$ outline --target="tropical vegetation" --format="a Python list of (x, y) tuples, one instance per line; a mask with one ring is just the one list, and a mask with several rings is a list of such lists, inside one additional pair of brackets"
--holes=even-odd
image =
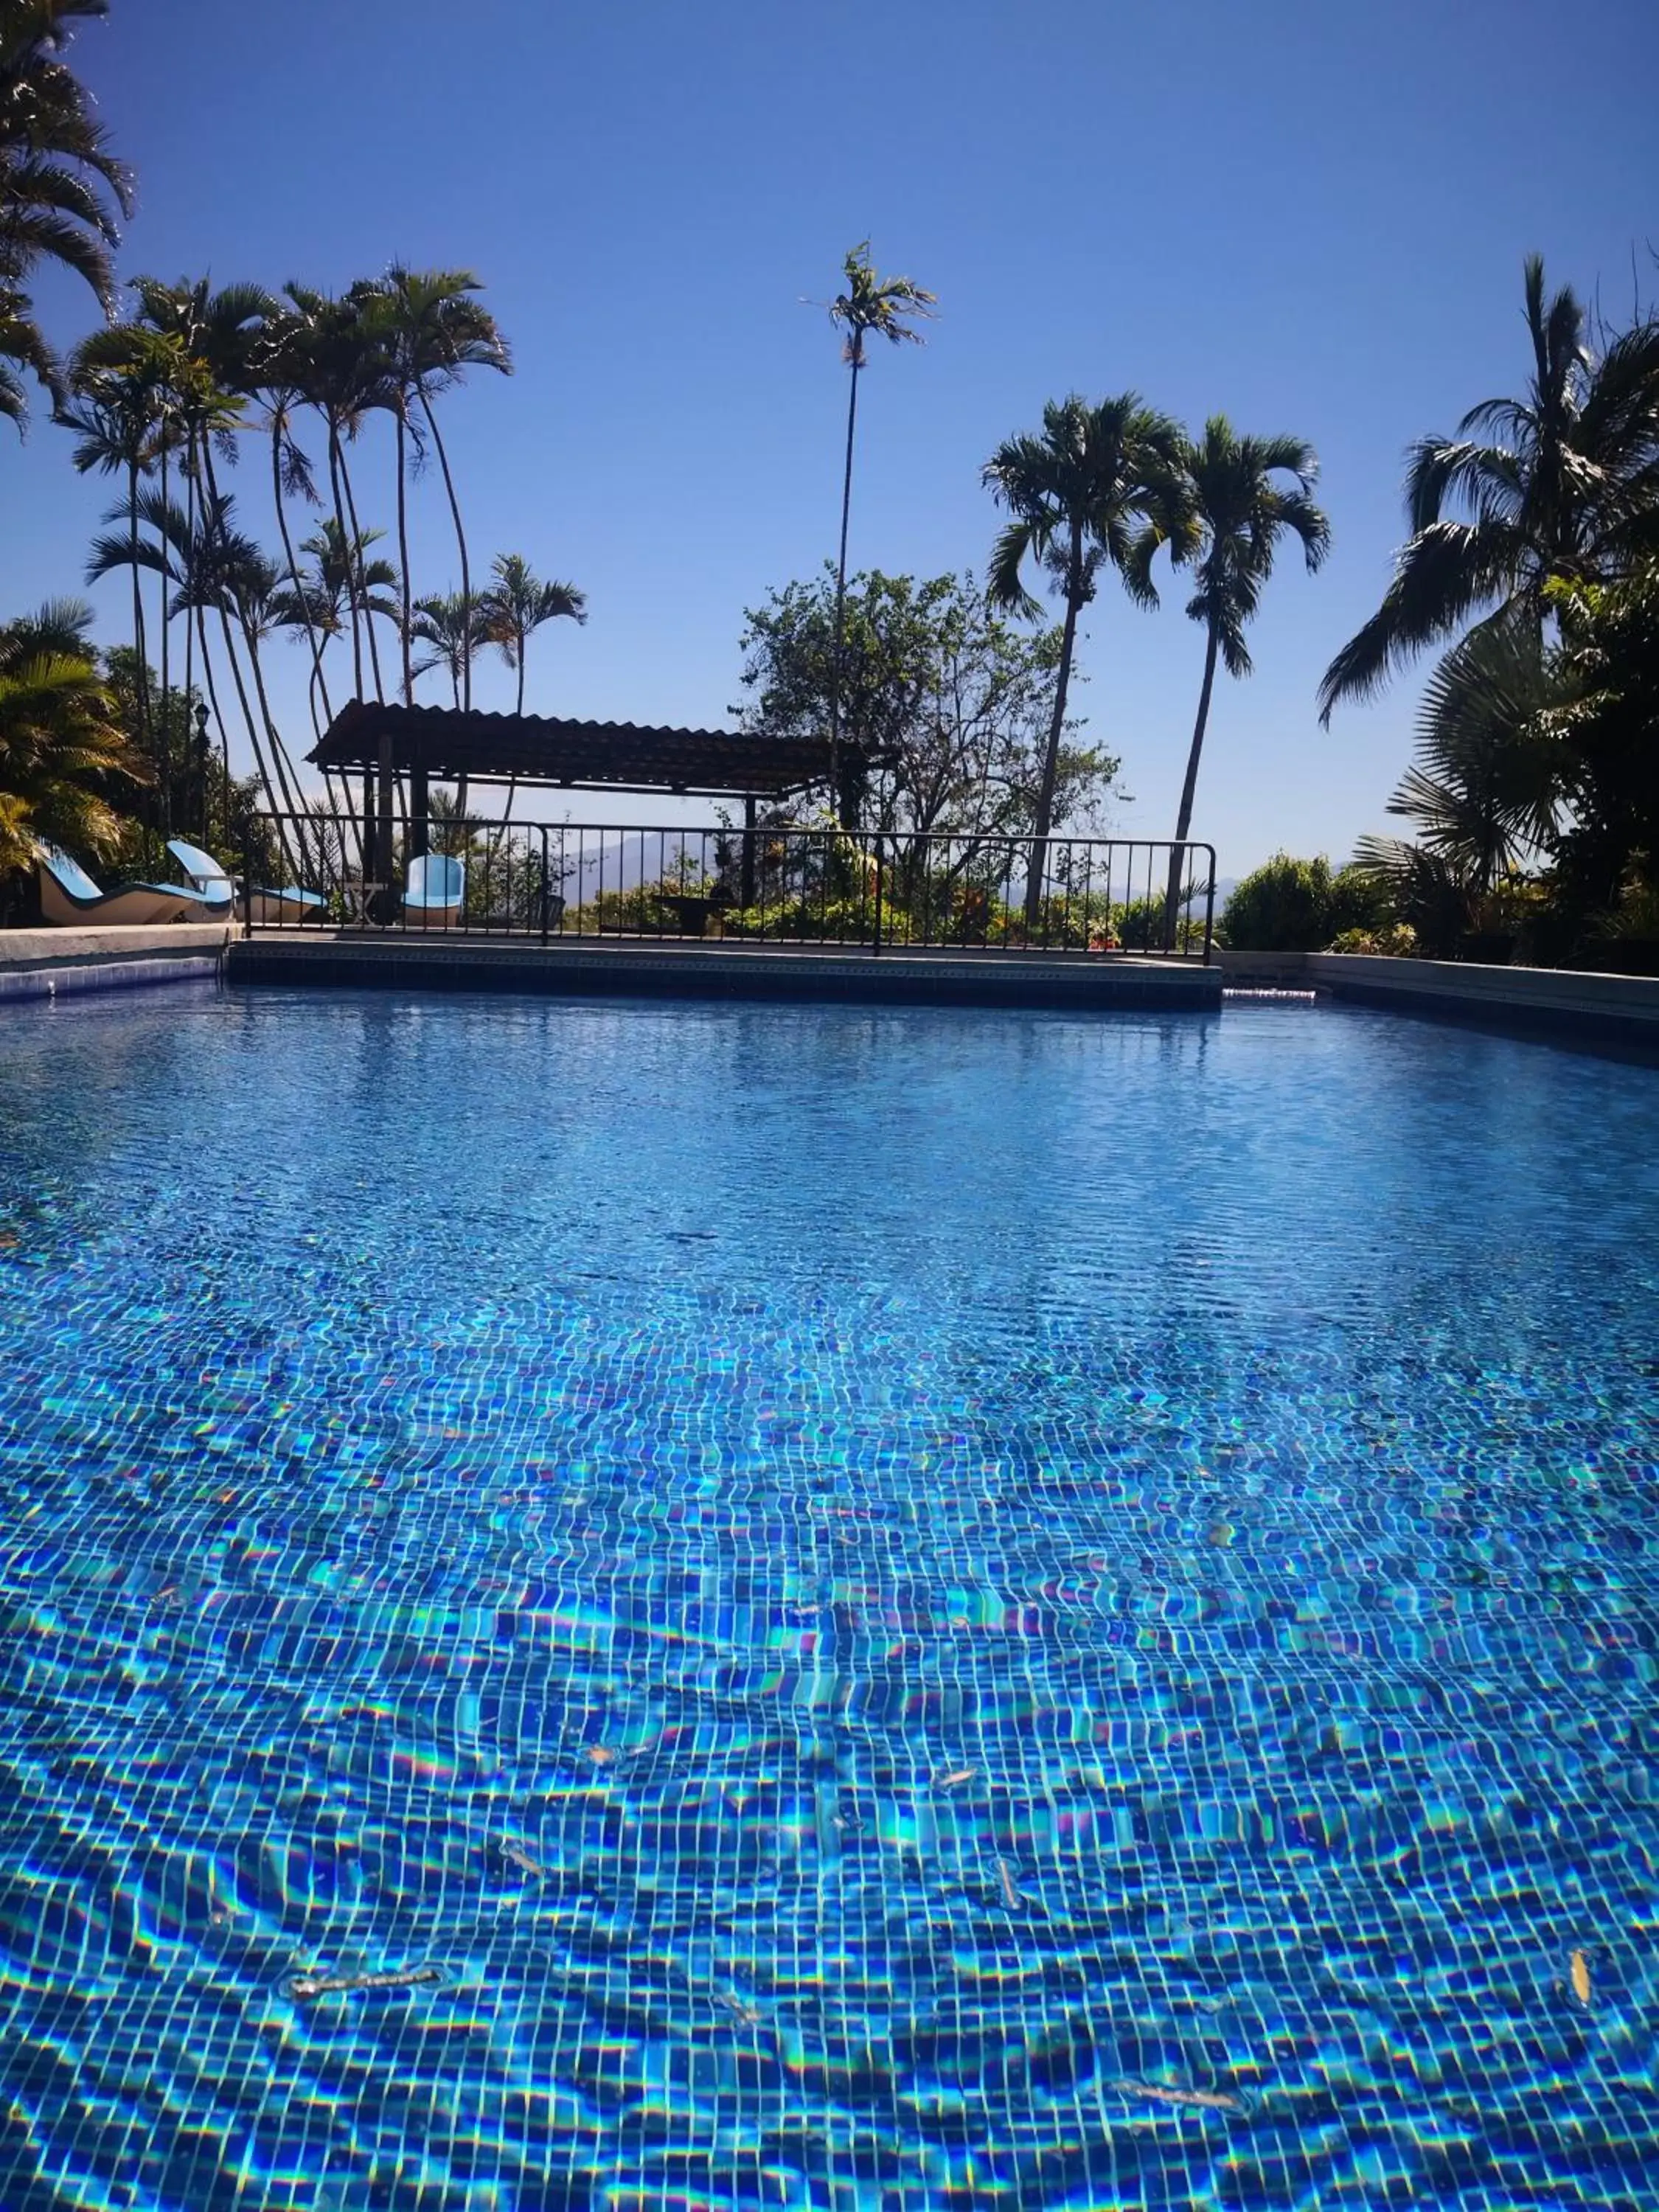
[(1379, 610), (1334, 658), (1321, 690), (1326, 720), (1342, 701), (1369, 696), (1425, 646), (1447, 646), (1425, 686), (1418, 719), (1416, 757), (1389, 804), (1415, 835), (1362, 839), (1354, 857), (1388, 896), (1395, 927), (1433, 957), (1521, 957), (1659, 969), (1659, 689), (1653, 672), (1659, 635), (1659, 318), (1648, 313), (1623, 331), (1604, 331), (1569, 286), (1550, 291), (1537, 257), (1523, 268), (1523, 310), (1531, 360), (1521, 395), (1483, 400), (1465, 412), (1454, 435), (1422, 438), (1410, 453), (1405, 497), (1409, 532)]
[[(0, 629), (0, 872), (21, 865), (33, 836), (61, 838), (97, 861), (181, 830), (230, 850), (246, 847), (254, 798), (294, 866), (325, 847), (321, 811), (352, 821), (363, 874), (390, 881), (410, 825), (389, 733), (362, 791), (308, 781), (301, 757), (349, 698), (471, 708), (481, 655), (500, 655), (523, 714), (532, 639), (587, 618), (586, 593), (512, 551), (478, 556), (447, 429), (455, 396), (482, 372), (511, 373), (510, 352), (473, 272), (399, 263), (338, 289), (118, 276), (114, 255), (132, 184), (72, 66), (75, 39), (106, 14), (106, 0), (0, 0), (0, 413), (25, 427), (33, 385), (67, 434), (70, 465), (109, 489), (85, 577), (122, 580), (128, 641), (95, 648), (84, 609), (60, 605)], [(926, 838), (954, 841), (964, 926), (993, 912), (975, 871), (999, 842), (998, 929), (1052, 933), (1057, 890), (1089, 941), (1176, 945), (1194, 928), (1190, 861), (1133, 898), (1066, 884), (1061, 842), (1109, 824), (1120, 763), (1086, 736), (1075, 705), (1085, 617), (1114, 574), (1132, 604), (1157, 605), (1163, 556), (1190, 581), (1185, 609), (1205, 638), (1172, 842), (1191, 837), (1218, 673), (1250, 674), (1250, 632), (1284, 548), (1319, 569), (1332, 538), (1307, 441), (1240, 430), (1218, 412), (1194, 434), (1134, 392), (1050, 400), (1035, 428), (1002, 440), (981, 471), (1001, 520), (981, 580), (967, 569), (922, 578), (847, 568), (860, 388), (874, 341), (917, 343), (938, 302), (917, 281), (878, 272), (866, 240), (848, 252), (829, 316), (842, 337), (848, 401), (837, 557), (748, 609), (740, 640), (744, 728), (830, 738), (823, 784), (759, 828), (816, 821), (832, 830), (818, 896), (861, 896), (852, 831), (878, 832), (898, 892)], [(1395, 834), (1362, 838), (1348, 869), (1279, 856), (1238, 887), (1225, 912), (1229, 935), (1435, 952), (1659, 963), (1659, 316), (1612, 330), (1532, 258), (1523, 270), (1526, 377), (1517, 397), (1486, 398), (1408, 453), (1406, 538), (1377, 611), (1333, 657), (1318, 695), (1322, 715), (1370, 696), (1431, 648), (1412, 762), (1388, 805)], [(39, 325), (31, 285), (53, 266), (85, 282), (104, 319), (61, 359)], [(304, 653), (306, 743), (276, 714), (270, 662), (274, 649)], [(436, 494), (454, 572), (416, 575), (415, 503)], [(447, 846), (472, 849), (465, 785), (428, 796)]]

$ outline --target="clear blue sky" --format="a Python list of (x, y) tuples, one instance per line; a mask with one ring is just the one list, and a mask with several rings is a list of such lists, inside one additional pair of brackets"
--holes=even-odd
[[(589, 627), (557, 626), (532, 649), (531, 703), (547, 711), (718, 724), (737, 696), (741, 610), (834, 552), (845, 388), (834, 334), (801, 298), (831, 295), (844, 249), (868, 234), (878, 264), (926, 283), (943, 306), (926, 349), (882, 353), (865, 381), (851, 548), (855, 562), (926, 574), (983, 562), (995, 523), (979, 466), (1051, 396), (1134, 388), (1193, 424), (1221, 410), (1243, 428), (1300, 433), (1320, 451), (1335, 550), (1313, 580), (1287, 557), (1253, 633), (1256, 675), (1219, 691), (1195, 822), (1234, 875), (1280, 845), (1342, 856), (1382, 811), (1409, 747), (1414, 684), (1319, 731), (1313, 691), (1330, 653), (1376, 605), (1401, 533), (1398, 486), (1405, 445), (1525, 375), (1519, 276), (1525, 252), (1623, 312), (1634, 245), (1659, 234), (1659, 11), (1650, 0), (1160, 0), (1130, 9), (1112, 0), (850, 0), (812, 9), (766, 1), (289, 0), (280, 8), (117, 0), (76, 53), (141, 185), (122, 260), (126, 270), (339, 286), (393, 259), (476, 268), (516, 355), (512, 379), (479, 379), (446, 410), (477, 562), (508, 548), (590, 592)], [(1172, 593), (1149, 616), (1109, 587), (1092, 612), (1082, 652), (1093, 736), (1124, 757), (1127, 830), (1169, 834), (1200, 672), (1200, 636)], [(26, 448), (0, 451), (0, 608), (75, 588), (106, 486), (72, 477), (65, 438), (40, 418)], [(422, 590), (459, 580), (435, 473), (418, 493), (414, 567)], [(390, 524), (389, 432), (362, 456), (365, 502)], [(86, 296), (54, 282), (41, 303), (61, 343), (88, 325)], [(286, 725), (303, 725), (303, 658), (291, 653), (275, 689)], [(247, 519), (272, 537), (253, 455), (238, 487)], [(480, 678), (480, 703), (507, 704), (509, 678), (495, 663)], [(123, 635), (122, 592), (99, 595), (102, 633)]]

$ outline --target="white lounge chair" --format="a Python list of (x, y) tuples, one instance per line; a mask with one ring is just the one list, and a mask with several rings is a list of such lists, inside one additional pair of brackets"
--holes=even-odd
[(461, 860), (430, 854), (416, 857), (410, 862), (403, 904), (405, 922), (421, 928), (450, 928), (459, 918), (465, 895), (465, 868)]
[(212, 855), (182, 839), (167, 840), (167, 850), (179, 863), (193, 888), (217, 915), (228, 918), (234, 901), (234, 888), (230, 877)]
[(210, 921), (222, 916), (223, 908), (212, 906), (191, 886), (125, 882), (104, 891), (70, 856), (58, 847), (39, 841), (36, 847), (42, 917), (50, 925), (68, 927), (113, 926), (150, 926), (186, 920)]
[[(295, 885), (255, 886), (246, 889), (242, 903), (245, 915), (251, 905), (252, 921), (266, 925), (300, 922), (320, 918), (327, 903), (322, 894)], [(180, 839), (168, 842), (167, 849), (180, 864), (198, 891), (207, 898), (216, 912), (228, 913), (235, 894), (232, 879), (213, 856)]]

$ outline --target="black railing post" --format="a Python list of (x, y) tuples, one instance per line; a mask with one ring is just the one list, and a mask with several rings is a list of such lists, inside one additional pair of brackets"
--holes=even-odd
[(874, 956), (879, 956), (882, 945), (884, 886), (884, 840), (882, 833), (877, 832), (874, 838), (874, 910), (872, 951)]

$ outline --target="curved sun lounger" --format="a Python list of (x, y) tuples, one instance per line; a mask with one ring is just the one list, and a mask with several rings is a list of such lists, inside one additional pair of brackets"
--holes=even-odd
[(216, 917), (228, 918), (234, 899), (232, 879), (211, 854), (180, 838), (167, 840), (167, 850), (179, 863), (195, 890), (205, 900)]
[[(278, 887), (254, 887), (243, 902), (244, 913), (251, 902), (254, 922), (265, 924), (300, 922), (320, 918), (326, 903), (323, 895), (293, 884)], [(228, 915), (235, 896), (232, 879), (213, 856), (181, 839), (170, 840), (167, 849), (179, 862), (198, 892), (208, 901), (215, 915)]]
[(43, 842), (36, 847), (42, 918), (52, 926), (82, 927), (92, 925), (141, 926), (169, 923), (183, 920), (211, 921), (224, 911), (210, 904), (192, 887), (126, 881), (104, 891), (66, 852)]
[(453, 927), (460, 915), (465, 892), (465, 868), (460, 860), (440, 855), (428, 854), (416, 857), (410, 864), (403, 905), (405, 921), (420, 927), (447, 928)]
[(243, 910), (254, 922), (266, 925), (298, 923), (322, 919), (327, 902), (323, 894), (293, 884), (279, 886), (246, 886), (243, 900)]

